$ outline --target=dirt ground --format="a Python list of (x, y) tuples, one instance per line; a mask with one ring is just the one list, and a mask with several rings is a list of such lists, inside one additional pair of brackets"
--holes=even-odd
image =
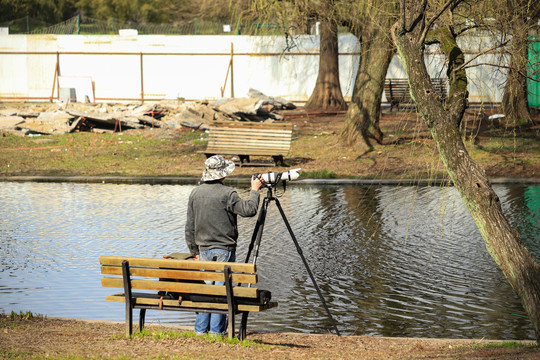
[(396, 338), (365, 336), (347, 336), (281, 333), (248, 333), (247, 341), (233, 344), (207, 337), (158, 337), (158, 334), (171, 331), (180, 332), (188, 329), (178, 327), (154, 325), (149, 325), (148, 330), (156, 336), (126, 338), (124, 324), (115, 322), (62, 319), (35, 318), (27, 320), (18, 319), (12, 320), (7, 315), (0, 315), (0, 358), (5, 359), (251, 359), (385, 359), (502, 359), (531, 360), (540, 358), (540, 348), (532, 341), (523, 341), (520, 346), (509, 347), (501, 345), (501, 341), (409, 338)]

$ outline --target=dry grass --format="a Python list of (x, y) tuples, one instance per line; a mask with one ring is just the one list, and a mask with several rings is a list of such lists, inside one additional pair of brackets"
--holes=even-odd
[(128, 339), (124, 336), (124, 325), (119, 323), (77, 320), (37, 318), (27, 319), (11, 319), (7, 316), (0, 315), (0, 357), (4, 359), (188, 359), (358, 359), (495, 359), (539, 359), (540, 349), (532, 341), (512, 342), (477, 340), (428, 339), (412, 338), (396, 338), (365, 336), (349, 336), (279, 333), (248, 333), (247, 342), (233, 342), (207, 337), (198, 337), (178, 327), (150, 325), (144, 336), (138, 336)]

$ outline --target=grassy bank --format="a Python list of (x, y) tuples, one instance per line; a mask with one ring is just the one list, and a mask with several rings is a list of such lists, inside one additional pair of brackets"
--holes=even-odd
[[(49, 135), (22, 137), (6, 134), (0, 135), (0, 176), (40, 175), (45, 176), (175, 176), (200, 177), (205, 159), (206, 132), (186, 129), (154, 129), (144, 130), (130, 130), (119, 133), (73, 133), (55, 136)], [(344, 114), (326, 116), (288, 115), (285, 119), (294, 124), (294, 135), (289, 156), (285, 157), (286, 167), (303, 168), (303, 177), (314, 178), (401, 179), (443, 179), (448, 176), (439, 158), (435, 144), (421, 120), (413, 113), (385, 113), (380, 123), (386, 139), (382, 145), (374, 143), (374, 150), (363, 155), (355, 149), (343, 146), (339, 135), (344, 123)], [(515, 128), (502, 128), (477, 121), (473, 115), (469, 115), (463, 127), (464, 141), (471, 155), (486, 171), (488, 177), (540, 178), (540, 146), (538, 125)], [(261, 171), (273, 171), (283, 169), (273, 167), (270, 157), (260, 157), (253, 160), (268, 163), (268, 167), (238, 167), (233, 175), (242, 177)]]

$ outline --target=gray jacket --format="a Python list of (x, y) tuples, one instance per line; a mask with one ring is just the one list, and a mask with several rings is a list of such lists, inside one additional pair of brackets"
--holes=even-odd
[(222, 184), (218, 181), (204, 183), (198, 186), (191, 192), (188, 203), (187, 218), (185, 229), (185, 237), (190, 253), (194, 255), (200, 251), (215, 248), (230, 250), (235, 250), (238, 238), (237, 221), (237, 215), (244, 217), (256, 216), (259, 204), (259, 192), (251, 190), (248, 200), (241, 199), (235, 190)]

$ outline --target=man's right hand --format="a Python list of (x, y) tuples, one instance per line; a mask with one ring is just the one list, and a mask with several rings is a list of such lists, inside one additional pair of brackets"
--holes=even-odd
[(198, 254), (194, 255), (193, 254), (193, 259), (197, 261), (201, 260), (200, 259), (200, 255)]
[(251, 190), (258, 191), (263, 185), (264, 179), (263, 181), (262, 176), (260, 173), (257, 177), (253, 176), (252, 175), (251, 184)]

